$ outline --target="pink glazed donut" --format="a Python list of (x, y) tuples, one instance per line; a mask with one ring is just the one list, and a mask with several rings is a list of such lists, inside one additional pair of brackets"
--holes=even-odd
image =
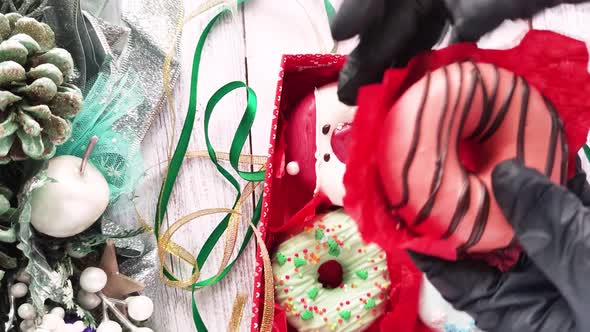
[[(566, 181), (567, 161), (567, 149), (562, 122), (550, 102), (522, 78), (513, 73), (490, 64), (464, 62), (450, 65), (429, 73), (408, 90), (393, 107), (385, 119), (384, 135), (378, 148), (382, 157), (378, 165), (384, 189), (394, 216), (418, 233), (437, 238), (447, 239), (456, 245), (458, 253), (477, 253), (507, 247), (513, 239), (513, 231), (495, 201), (491, 184), (491, 174), (495, 166), (502, 161), (515, 158), (547, 175), (553, 182), (562, 184)], [(472, 161), (468, 169), (466, 160)]]

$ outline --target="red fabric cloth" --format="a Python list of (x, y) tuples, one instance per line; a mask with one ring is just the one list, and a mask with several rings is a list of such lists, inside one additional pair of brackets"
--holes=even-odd
[[(357, 222), (365, 240), (377, 243), (389, 253), (395, 253), (400, 248), (406, 248), (426, 254), (452, 260), (458, 259), (454, 245), (441, 239), (418, 235), (396, 222), (388, 211), (388, 202), (381, 186), (376, 163), (377, 157), (374, 148), (381, 134), (382, 120), (395, 102), (404, 92), (428, 72), (453, 63), (470, 59), (476, 62), (493, 63), (523, 77), (554, 104), (564, 123), (569, 150), (568, 157), (569, 162), (568, 175), (572, 176), (575, 168), (575, 155), (585, 142), (590, 124), (590, 76), (587, 71), (588, 53), (585, 43), (552, 32), (532, 30), (526, 35), (519, 46), (509, 50), (482, 50), (472, 43), (458, 44), (441, 50), (429, 52), (414, 58), (406, 68), (390, 70), (384, 75), (383, 83), (369, 86), (361, 89), (358, 100), (359, 108), (354, 122), (346, 174), (344, 180), (347, 194), (344, 199), (345, 209)], [(477, 256), (502, 270), (512, 267), (521, 251), (517, 245), (504, 250)]]

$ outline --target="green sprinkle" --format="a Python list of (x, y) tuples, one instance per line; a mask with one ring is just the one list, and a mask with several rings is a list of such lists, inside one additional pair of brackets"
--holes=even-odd
[(313, 312), (308, 309), (305, 309), (301, 314), (301, 319), (305, 321), (309, 320), (313, 318)]
[(276, 256), (276, 260), (280, 266), (282, 266), (286, 263), (287, 259), (285, 255), (281, 253), (277, 253)]
[(357, 276), (363, 280), (366, 280), (368, 277), (368, 271), (366, 270), (359, 270), (355, 272)]
[(315, 300), (318, 294), (319, 290), (317, 287), (313, 287), (308, 291), (308, 295), (310, 299)]
[(347, 321), (349, 320), (351, 316), (351, 312), (348, 310), (342, 310), (338, 312), (339, 316), (343, 319)]
[(329, 248), (329, 253), (331, 256), (338, 257), (340, 253), (340, 247), (339, 247), (337, 242), (333, 239), (329, 239), (327, 242), (327, 244)]
[(295, 257), (294, 260), (294, 266), (298, 268), (307, 264), (306, 260), (300, 257)]
[(324, 232), (323, 230), (318, 228), (317, 230), (316, 228), (315, 235), (315, 239), (319, 241), (320, 240), (323, 238), (324, 238)]
[(373, 309), (376, 305), (375, 300), (373, 298), (369, 298), (365, 304), (364, 307), (366, 309)]
[(303, 274), (304, 273), (300, 272), (298, 274), (299, 279), (302, 279), (303, 278)]

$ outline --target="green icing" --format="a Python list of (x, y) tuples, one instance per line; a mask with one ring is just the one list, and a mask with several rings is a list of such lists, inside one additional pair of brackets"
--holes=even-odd
[(348, 310), (341, 310), (343, 311), (339, 311), (338, 313), (341, 318), (347, 321), (349, 320), (351, 316), (351, 312)]
[(301, 313), (301, 319), (305, 321), (313, 318), (313, 312), (307, 309)]
[(306, 260), (300, 257), (295, 257), (294, 260), (294, 266), (298, 268), (307, 264)]
[[(273, 256), (273, 273), (279, 277), (274, 283), (278, 290), (275, 295), (276, 303), (289, 303), (289, 311), (285, 313), (289, 322), (295, 330), (349, 332), (365, 330), (374, 320), (381, 316), (385, 306), (380, 305), (379, 295), (383, 292), (374, 282), (383, 282), (381, 273), (373, 273), (373, 269), (376, 265), (379, 271), (387, 271), (386, 261), (377, 255), (384, 253), (376, 246), (362, 243), (356, 231), (356, 223), (342, 212), (331, 212), (320, 221), (324, 228), (317, 225), (309, 232), (305, 232), (288, 239), (278, 247)], [(352, 282), (358, 286), (353, 288), (349, 287), (326, 290), (317, 282), (316, 274), (320, 265), (330, 260), (338, 260), (347, 272), (346, 282), (348, 286)], [(361, 279), (355, 272), (364, 270), (368, 272), (366, 280)], [(320, 316), (310, 305), (328, 310)], [(280, 265), (279, 252), (287, 258), (285, 265)], [(350, 306), (338, 306), (344, 300), (350, 300)], [(357, 254), (357, 247), (367, 249), (361, 254)], [(304, 258), (303, 253), (306, 249), (311, 257)], [(346, 320), (346, 310), (350, 311), (350, 319)], [(300, 261), (306, 264), (296, 268)], [(344, 245), (340, 245), (340, 240), (346, 241)], [(328, 318), (328, 322), (324, 322), (323, 317)], [(288, 293), (282, 292), (288, 287)], [(367, 292), (374, 296), (366, 296)], [(306, 301), (299, 301), (302, 297)], [(376, 258), (372, 263), (371, 258)]]
[(328, 247), (329, 249), (328, 253), (332, 256), (337, 257), (340, 255), (340, 248), (337, 242), (333, 239), (329, 239), (327, 242)]
[(317, 287), (313, 287), (308, 291), (308, 295), (310, 299), (315, 300), (316, 296), (317, 297), (319, 290)]
[(373, 298), (369, 298), (365, 304), (364, 307), (366, 309), (373, 309), (376, 305), (375, 300)]
[(276, 256), (276, 260), (280, 266), (282, 266), (286, 263), (287, 259), (285, 255), (281, 253), (277, 253)]
[(315, 235), (315, 239), (318, 240), (322, 240), (320, 239), (324, 238), (324, 231), (322, 229), (318, 228), (317, 230), (316, 228)]
[(363, 280), (366, 280), (368, 277), (368, 271), (366, 270), (359, 270), (355, 272), (356, 275)]

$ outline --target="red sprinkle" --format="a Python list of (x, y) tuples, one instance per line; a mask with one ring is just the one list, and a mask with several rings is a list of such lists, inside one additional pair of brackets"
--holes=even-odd
[(371, 293), (367, 293), (367, 295), (366, 293), (367, 297), (371, 297)]
[(288, 288), (285, 288), (284, 291), (286, 293), (288, 293), (289, 289), (288, 291)]
[(297, 253), (295, 253), (294, 256), (297, 257), (300, 255)]
[(287, 261), (291, 262), (289, 261), (293, 260), (289, 257), (288, 259), (287, 257)]
[(325, 317), (322, 319), (326, 322), (329, 320), (327, 319), (329, 318)]
[(347, 306), (348, 305), (351, 303), (348, 301), (345, 302)]
[(376, 266), (375, 265), (373, 269), (376, 271), (378, 270), (378, 267)]
[(343, 323), (343, 320), (342, 319), (338, 319), (338, 323), (341, 324)]
[(285, 275), (285, 279), (288, 280), (290, 279), (290, 276), (289, 275)]
[(307, 253), (308, 251), (308, 249), (303, 249), (303, 253)]
[(381, 293), (379, 296), (380, 299), (384, 299), (385, 298), (385, 294)]
[(308, 306), (305, 304), (303, 305), (304, 309), (307, 309)]

